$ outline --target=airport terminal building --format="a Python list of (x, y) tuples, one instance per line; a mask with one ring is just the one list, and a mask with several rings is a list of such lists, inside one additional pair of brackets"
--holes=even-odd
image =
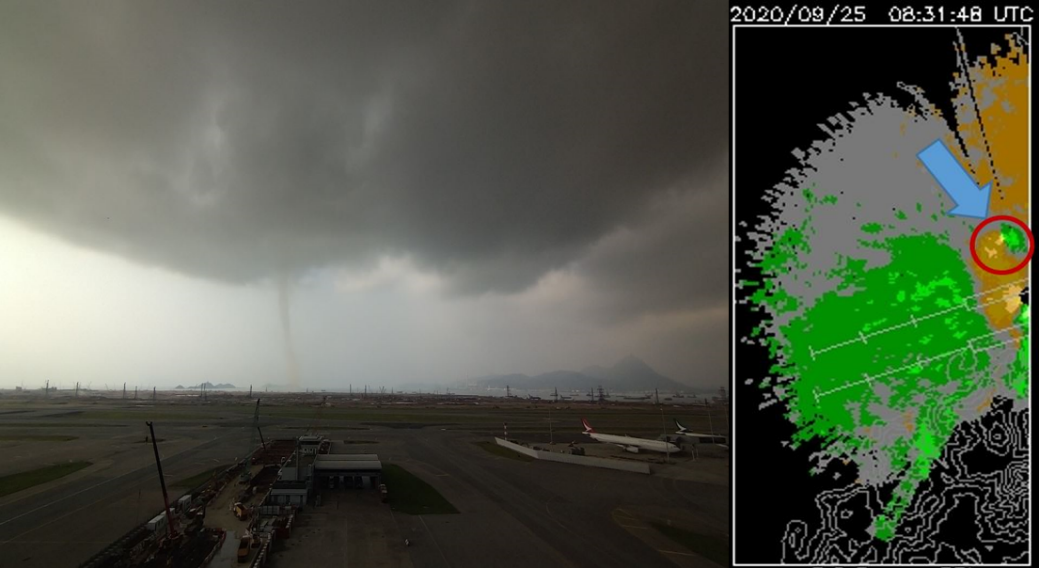
[(376, 454), (340, 454), (330, 453), (317, 455), (312, 466), (315, 483), (321, 488), (355, 488), (370, 489), (378, 487), (382, 473), (382, 465)]

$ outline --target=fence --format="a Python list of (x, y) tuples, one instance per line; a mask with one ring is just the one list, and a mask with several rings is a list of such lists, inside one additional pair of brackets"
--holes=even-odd
[(495, 439), (497, 444), (522, 454), (541, 460), (575, 464), (584, 466), (606, 468), (645, 474), (651, 474), (649, 463), (631, 462), (602, 458), (536, 450), (496, 437)]

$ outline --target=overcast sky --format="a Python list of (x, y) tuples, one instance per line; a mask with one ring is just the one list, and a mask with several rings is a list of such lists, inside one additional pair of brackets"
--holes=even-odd
[(0, 387), (89, 384), (157, 386), (211, 382), (288, 385), (297, 373), (302, 388), (439, 383), (494, 373), (535, 373), (608, 364), (633, 353), (667, 376), (690, 385), (715, 386), (727, 383), (727, 5), (711, 1), (379, 2), (5, 2), (0, 5)]

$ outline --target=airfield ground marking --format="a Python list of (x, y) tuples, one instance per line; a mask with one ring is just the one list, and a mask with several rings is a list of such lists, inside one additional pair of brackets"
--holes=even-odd
[(430, 530), (422, 517), (423, 516), (419, 516), (420, 520), (437, 549), (445, 565), (450, 566), (450, 564), (447, 559), (442, 550), (438, 542)]

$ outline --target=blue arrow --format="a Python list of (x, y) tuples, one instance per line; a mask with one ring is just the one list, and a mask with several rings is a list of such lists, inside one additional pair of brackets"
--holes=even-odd
[(991, 189), (991, 184), (987, 184), (980, 189), (941, 140), (937, 140), (919, 153), (918, 157), (938, 183), (949, 195), (957, 205), (949, 214), (968, 217), (981, 218), (987, 218)]

